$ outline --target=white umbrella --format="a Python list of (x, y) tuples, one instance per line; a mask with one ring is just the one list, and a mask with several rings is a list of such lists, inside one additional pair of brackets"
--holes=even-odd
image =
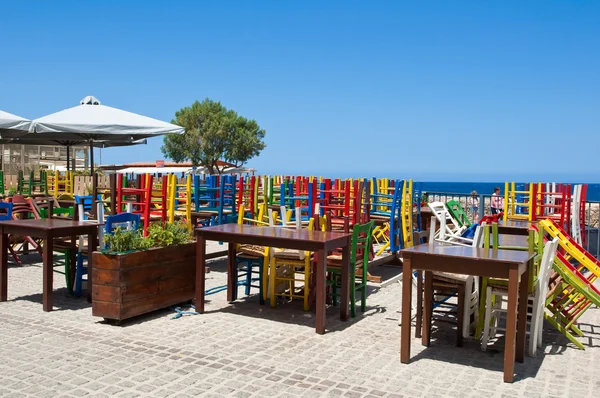
[(26, 134), (29, 130), (31, 125), (31, 121), (15, 115), (0, 110), (0, 138), (8, 138), (21, 136)]
[[(103, 105), (94, 96), (89, 96), (80, 101), (80, 105), (36, 119), (32, 123), (29, 134), (22, 139), (45, 139), (68, 146), (82, 144), (93, 146), (98, 142), (102, 143), (106, 146), (131, 145), (143, 139), (171, 133), (180, 134), (185, 132), (184, 128), (173, 124), (122, 110)], [(93, 149), (90, 155), (93, 173)]]
[(103, 105), (94, 96), (89, 96), (80, 101), (80, 105), (52, 114), (34, 120), (30, 131), (39, 134), (59, 133), (66, 140), (70, 139), (77, 140), (85, 139), (102, 140), (120, 140), (132, 138), (136, 139), (153, 137), (170, 133), (181, 134), (185, 131), (183, 127), (126, 111)]

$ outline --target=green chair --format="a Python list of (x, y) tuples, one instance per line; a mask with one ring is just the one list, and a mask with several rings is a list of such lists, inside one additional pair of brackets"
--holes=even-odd
[(2, 197), (5, 193), (5, 186), (4, 175), (3, 170), (0, 170), (0, 195), (2, 195)]
[[(529, 231), (529, 235), (527, 239), (528, 246), (516, 246), (500, 245), (500, 240), (498, 224), (494, 223), (490, 225), (485, 223), (479, 228), (483, 228), (483, 248), (489, 249), (516, 250), (534, 252), (536, 249), (536, 243), (539, 239), (539, 234), (532, 230)], [(486, 326), (485, 321), (486, 304), (488, 287), (504, 289), (508, 287), (508, 280), (495, 278), (483, 277), (481, 281), (478, 321), (475, 335), (477, 340), (480, 338)], [(541, 259), (541, 254), (536, 260), (533, 270), (530, 273), (529, 287), (528, 292), (533, 294), (535, 285), (537, 282), (539, 263)], [(494, 305), (496, 300), (492, 299)]]
[[(54, 272), (64, 275), (66, 281), (68, 293), (73, 296), (74, 292), (73, 288), (74, 276), (74, 268), (72, 268), (71, 259), (71, 248), (68, 242), (58, 238), (54, 243), (54, 251), (63, 255), (61, 256), (55, 256), (53, 262), (53, 267), (55, 268), (64, 266), (64, 272), (55, 269)], [(73, 219), (74, 210), (73, 206), (68, 208), (53, 208), (53, 216)], [(39, 211), (40, 217), (44, 219), (48, 217), (48, 208), (40, 208)]]
[(28, 179), (26, 179), (22, 170), (19, 170), (18, 175), (18, 192), (23, 195), (31, 196), (36, 193), (48, 195), (47, 183), (47, 179), (46, 172), (43, 170), (40, 171), (40, 176), (39, 180), (35, 179), (33, 170), (30, 172)]
[(454, 200), (451, 200), (446, 203), (449, 212), (452, 216), (458, 223), (462, 228), (462, 226), (471, 227), (471, 223), (469, 219), (467, 214), (458, 201)]
[[(352, 317), (356, 317), (356, 295), (359, 291), (361, 295), (361, 311), (366, 312), (366, 293), (369, 255), (371, 244), (372, 230), (374, 226), (374, 220), (368, 223), (354, 226), (352, 236), (352, 244), (350, 254), (350, 262), (353, 266), (350, 276), (350, 308)], [(338, 295), (341, 294), (341, 276), (342, 272), (341, 265), (341, 253), (327, 256), (327, 268), (330, 278), (327, 283), (333, 304), (336, 305)]]

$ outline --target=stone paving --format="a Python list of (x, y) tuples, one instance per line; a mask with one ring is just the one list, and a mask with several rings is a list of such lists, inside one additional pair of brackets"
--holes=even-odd
[[(0, 303), (0, 396), (5, 397), (84, 397), (195, 397), (322, 397), (465, 397), (501, 397), (524, 396), (531, 397), (598, 396), (600, 385), (597, 369), (600, 362), (600, 310), (592, 307), (581, 320), (586, 351), (578, 350), (558, 333), (546, 330), (544, 334), (545, 347), (536, 358), (526, 357), (525, 364), (516, 364), (517, 380), (514, 384), (502, 383), (503, 352), (501, 339), (486, 352), (481, 352), (474, 341), (467, 341), (462, 349), (455, 347), (455, 334), (450, 323), (437, 322), (431, 347), (426, 350), (413, 338), (411, 365), (401, 364), (399, 360), (399, 317), (401, 286), (395, 282), (383, 287), (371, 286), (367, 312), (348, 322), (340, 322), (337, 307), (327, 310), (327, 335), (315, 334), (313, 313), (304, 313), (299, 303), (283, 304), (275, 309), (259, 305), (255, 295), (228, 305), (225, 291), (209, 297), (206, 314), (172, 319), (174, 311), (164, 310), (114, 326), (92, 316), (90, 306), (85, 299), (68, 297), (62, 276), (55, 273), (55, 312), (43, 313), (41, 302), (42, 269), (38, 258), (31, 255), (30, 265), (9, 268), (9, 301)], [(224, 260), (212, 261), (206, 288), (225, 284)]]

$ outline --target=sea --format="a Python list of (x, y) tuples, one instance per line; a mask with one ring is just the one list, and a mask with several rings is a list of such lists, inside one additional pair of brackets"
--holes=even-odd
[[(473, 191), (477, 191), (478, 194), (492, 194), (495, 187), (500, 187), (502, 195), (504, 192), (505, 182), (431, 182), (427, 181), (422, 183), (422, 191), (432, 193), (432, 192), (447, 193), (469, 194)], [(600, 184), (588, 184), (587, 197), (587, 201), (600, 201)]]

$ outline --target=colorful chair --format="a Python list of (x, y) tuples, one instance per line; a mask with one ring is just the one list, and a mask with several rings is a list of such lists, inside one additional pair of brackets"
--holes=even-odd
[[(448, 243), (465, 246), (472, 246), (473, 242), (473, 239), (463, 236), (468, 228), (465, 225), (461, 226), (454, 218), (444, 203), (439, 202), (428, 203), (428, 207), (431, 209), (433, 216), (431, 219), (429, 242), (437, 241), (444, 243)], [(437, 222), (441, 223), (439, 229), (437, 229)]]
[[(356, 294), (360, 291), (361, 301), (361, 311), (366, 312), (366, 294), (369, 253), (371, 245), (372, 230), (375, 222), (371, 221), (365, 224), (356, 224), (353, 226), (352, 239), (352, 244), (350, 254), (350, 263), (352, 267), (350, 275), (350, 308), (352, 317), (356, 317)], [(341, 293), (341, 276), (342, 272), (341, 265), (341, 255), (334, 256), (327, 256), (327, 272), (331, 275), (328, 279), (327, 285), (331, 290), (333, 304), (336, 305), (336, 300), (339, 293)], [(357, 274), (359, 279), (357, 281)]]
[(525, 184), (524, 187), (518, 190), (516, 182), (505, 182), (505, 190), (503, 216), (503, 221), (506, 223), (508, 219), (515, 220), (519, 220), (532, 221), (536, 212), (535, 206), (536, 204), (537, 184)]
[[(304, 251), (285, 249), (271, 248), (269, 272), (269, 294), (271, 307), (276, 307), (276, 297), (285, 297), (290, 299), (299, 298), (303, 299), (305, 312), (310, 309), (310, 290), (312, 253), (308, 251)], [(297, 213), (296, 220), (296, 229), (301, 228), (300, 220), (301, 218)], [(314, 223), (314, 219), (310, 219), (308, 226), (308, 230), (313, 230)], [(296, 282), (302, 282), (302, 287), (297, 290)], [(273, 219), (272, 217), (269, 224), (273, 225)], [(296, 275), (301, 273), (301, 278)], [(300, 209), (296, 208), (298, 213)]]
[(36, 179), (33, 171), (30, 171), (28, 178), (25, 178), (22, 170), (19, 170), (18, 175), (18, 192), (23, 195), (31, 196), (36, 195), (48, 195), (48, 188), (46, 180), (47, 178), (45, 170), (40, 170), (39, 179)]
[(458, 201), (454, 200), (451, 200), (445, 203), (447, 207), (449, 212), (461, 227), (464, 226), (469, 227), (472, 225), (469, 219), (467, 214)]

